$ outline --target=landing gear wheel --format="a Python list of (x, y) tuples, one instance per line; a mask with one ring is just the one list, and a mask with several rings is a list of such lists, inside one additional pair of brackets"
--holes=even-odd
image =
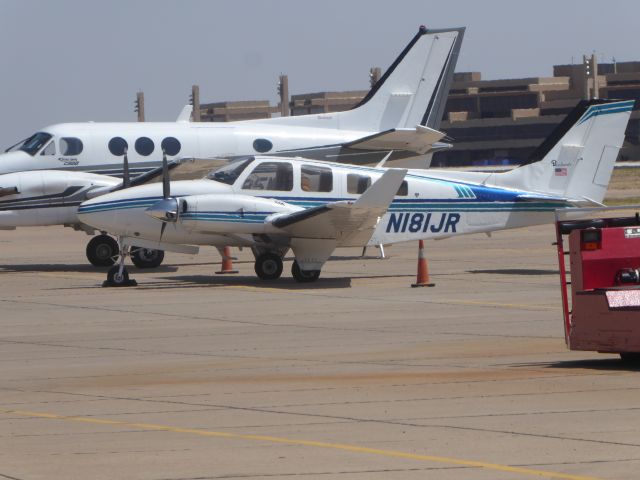
[(301, 270), (296, 260), (292, 265), (291, 273), (296, 281), (303, 283), (308, 283), (316, 281), (319, 277), (321, 272), (320, 270)]
[(162, 264), (164, 257), (164, 251), (160, 250), (142, 248), (138, 248), (132, 251), (131, 256), (132, 263), (137, 267), (142, 269), (147, 268), (155, 268)]
[(132, 286), (136, 286), (137, 282), (134, 280), (130, 280), (128, 272), (125, 267), (120, 274), (120, 265), (116, 265), (108, 270), (107, 280), (103, 284), (103, 286), (121, 287)]
[(87, 245), (86, 250), (86, 254), (87, 258), (92, 265), (99, 267), (105, 267), (114, 265), (116, 263), (119, 250), (118, 244), (115, 239), (107, 235), (101, 234), (91, 239)]
[(271, 253), (265, 253), (260, 255), (256, 258), (254, 268), (258, 277), (263, 280), (273, 280), (277, 279), (281, 276), (283, 269), (283, 264), (282, 260), (278, 255)]

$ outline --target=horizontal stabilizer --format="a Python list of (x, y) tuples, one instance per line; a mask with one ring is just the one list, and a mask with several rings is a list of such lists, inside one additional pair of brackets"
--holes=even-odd
[(335, 241), (337, 246), (362, 246), (367, 244), (379, 220), (387, 210), (402, 183), (406, 174), (406, 170), (396, 169), (388, 170), (354, 202), (339, 201), (277, 217), (270, 223), (275, 227), (286, 232), (290, 236), (295, 238), (322, 239)]
[(344, 145), (346, 147), (361, 150), (401, 150), (424, 154), (428, 152), (432, 149), (433, 144), (445, 137), (445, 133), (418, 124), (415, 128), (395, 128), (357, 139)]

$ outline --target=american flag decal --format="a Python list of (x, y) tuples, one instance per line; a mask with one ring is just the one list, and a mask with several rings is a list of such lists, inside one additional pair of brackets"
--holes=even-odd
[(555, 168), (555, 176), (567, 176), (567, 168), (565, 167), (559, 167)]

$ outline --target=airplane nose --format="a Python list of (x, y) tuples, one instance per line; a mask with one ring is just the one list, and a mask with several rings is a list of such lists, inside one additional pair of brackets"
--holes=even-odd
[(25, 152), (19, 151), (12, 151), (8, 152), (0, 153), (0, 175), (15, 172), (37, 169), (39, 167), (34, 167), (33, 162), (29, 161), (34, 159)]

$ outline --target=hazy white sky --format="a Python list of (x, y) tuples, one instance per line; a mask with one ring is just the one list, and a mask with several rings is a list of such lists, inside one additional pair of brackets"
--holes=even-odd
[(619, 61), (640, 60), (637, 29), (640, 20), (640, 0), (538, 0), (534, 2), (514, 0), (217, 0), (170, 1), (166, 0), (0, 0), (0, 122), (0, 147), (5, 148), (48, 124), (72, 121), (134, 121), (133, 103), (138, 89), (145, 91), (147, 120), (174, 120), (188, 99), (192, 83), (201, 85), (201, 102), (232, 100), (277, 100), (276, 85), (279, 73), (288, 73), (291, 93), (368, 88), (368, 72), (371, 65), (386, 69), (422, 24), (432, 28), (467, 26), (457, 71), (481, 71), (484, 78), (509, 78), (552, 75), (552, 65), (579, 61), (583, 53), (597, 52), (603, 62), (615, 57)]

